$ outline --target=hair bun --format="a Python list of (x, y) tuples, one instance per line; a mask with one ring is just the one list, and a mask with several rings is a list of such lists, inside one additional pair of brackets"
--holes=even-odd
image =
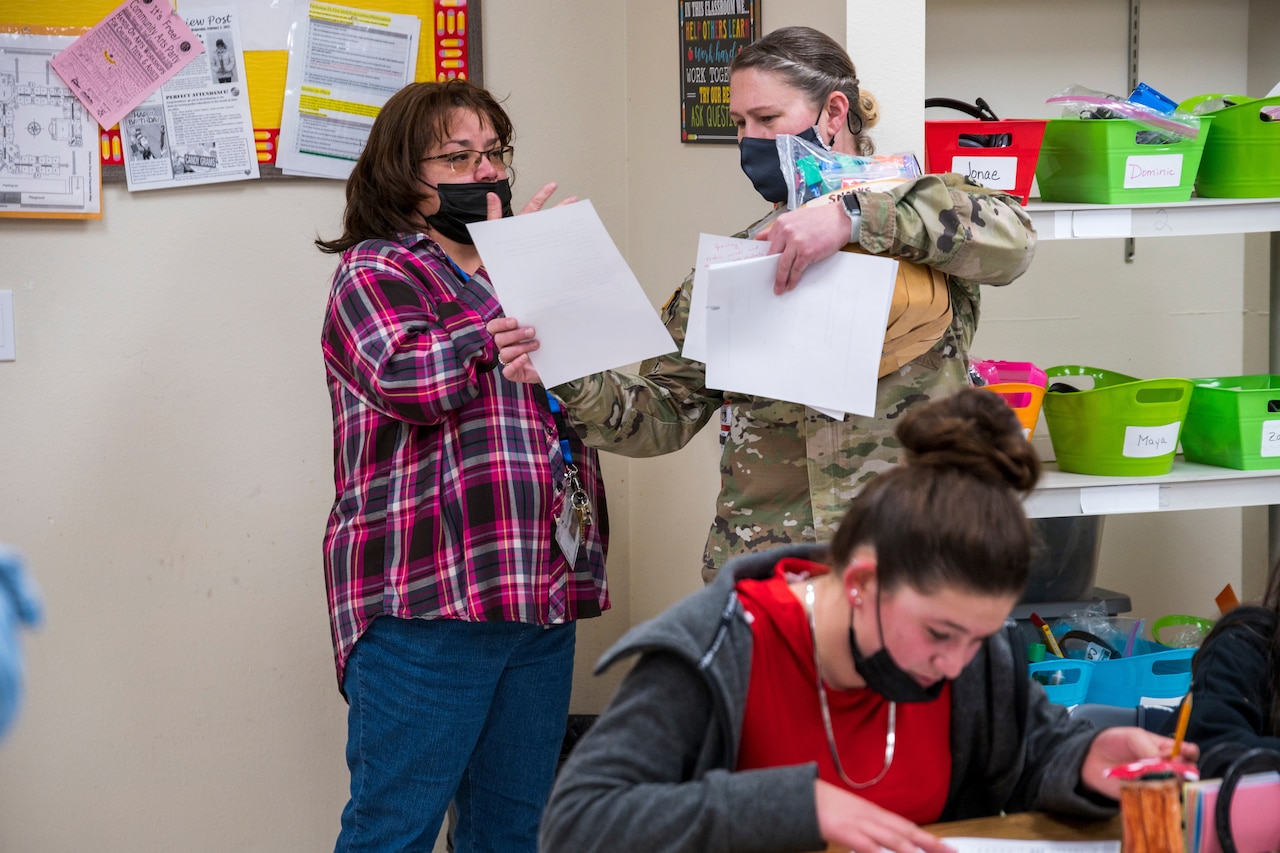
[(896, 430), (896, 435), (908, 452), (908, 464), (918, 467), (951, 468), (992, 482), (1003, 483), (1021, 492), (1031, 491), (1038, 479), (1041, 467), (1034, 449), (1023, 433), (1021, 425), (1013, 411), (997, 393), (966, 387), (951, 395), (913, 409)]
[(863, 130), (872, 128), (877, 124), (880, 118), (880, 106), (875, 96), (864, 88), (859, 87), (857, 109), (863, 121)]

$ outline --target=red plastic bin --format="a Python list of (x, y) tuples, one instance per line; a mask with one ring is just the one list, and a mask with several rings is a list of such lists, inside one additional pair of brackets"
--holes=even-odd
[[(1045, 119), (925, 121), (925, 171), (929, 173), (957, 172), (967, 175), (982, 186), (1003, 190), (1018, 197), (1025, 206), (1033, 182), (1046, 124)], [(959, 139), (963, 135), (989, 136), (1008, 133), (1009, 146), (990, 148), (962, 146)]]

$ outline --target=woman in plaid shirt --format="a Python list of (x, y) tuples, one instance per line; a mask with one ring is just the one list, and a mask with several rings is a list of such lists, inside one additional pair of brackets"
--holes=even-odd
[[(510, 212), (511, 121), (489, 92), (462, 81), (410, 84), (386, 102), (347, 184), (343, 236), (316, 245), (339, 256), (323, 327), (322, 348), (333, 412), (336, 496), (324, 539), (326, 578), (339, 687), (349, 702), (348, 762), (352, 785), (336, 850), (430, 850), (451, 799), (459, 810), (454, 842), (460, 850), (535, 851), (538, 822), (554, 776), (568, 713), (576, 619), (598, 615), (609, 606), (604, 570), (608, 519), (597, 459), (553, 414), (544, 388), (505, 380), (486, 322), (503, 314), (466, 224)], [(538, 210), (556, 188), (549, 183), (523, 210)]]

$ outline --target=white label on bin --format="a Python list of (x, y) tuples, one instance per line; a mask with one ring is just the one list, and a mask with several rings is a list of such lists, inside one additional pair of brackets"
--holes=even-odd
[(1131, 155), (1126, 160), (1123, 188), (1142, 188), (1177, 187), (1182, 181), (1183, 154), (1165, 154), (1163, 155)]
[(962, 174), (984, 187), (1003, 190), (1014, 190), (1017, 182), (1017, 157), (972, 156), (954, 156), (952, 162), (952, 171)]
[(1151, 458), (1173, 453), (1177, 444), (1181, 421), (1161, 426), (1126, 426), (1123, 456), (1131, 458)]
[(1280, 420), (1269, 420), (1262, 423), (1260, 456), (1265, 457), (1273, 457), (1280, 456)]

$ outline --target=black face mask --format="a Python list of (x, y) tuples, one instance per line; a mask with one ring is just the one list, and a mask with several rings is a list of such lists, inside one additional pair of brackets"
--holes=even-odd
[[(788, 201), (787, 177), (783, 172), (775, 139), (765, 139), (745, 137), (739, 141), (741, 167), (757, 191), (765, 200), (776, 204)], [(820, 140), (814, 127), (810, 127), (796, 136), (811, 143), (828, 147)]]
[[(864, 655), (859, 649), (851, 620), (848, 634), (850, 647), (856, 670), (867, 683), (868, 687), (890, 701), (904, 703), (932, 701), (940, 695), (945, 683), (945, 678), (928, 687), (924, 687), (895, 663), (884, 645), (883, 632), (881, 628), (881, 648), (870, 656)], [(879, 594), (877, 590), (877, 622), (879, 619)]]
[(511, 192), (509, 180), (505, 178), (495, 182), (481, 183), (443, 183), (437, 186), (426, 184), (437, 192), (440, 204), (438, 211), (426, 218), (431, 227), (443, 236), (461, 244), (474, 245), (473, 240), (466, 226), (471, 223), (485, 221), (488, 217), (487, 193), (493, 192), (500, 198), (504, 217), (513, 215), (511, 207)]

